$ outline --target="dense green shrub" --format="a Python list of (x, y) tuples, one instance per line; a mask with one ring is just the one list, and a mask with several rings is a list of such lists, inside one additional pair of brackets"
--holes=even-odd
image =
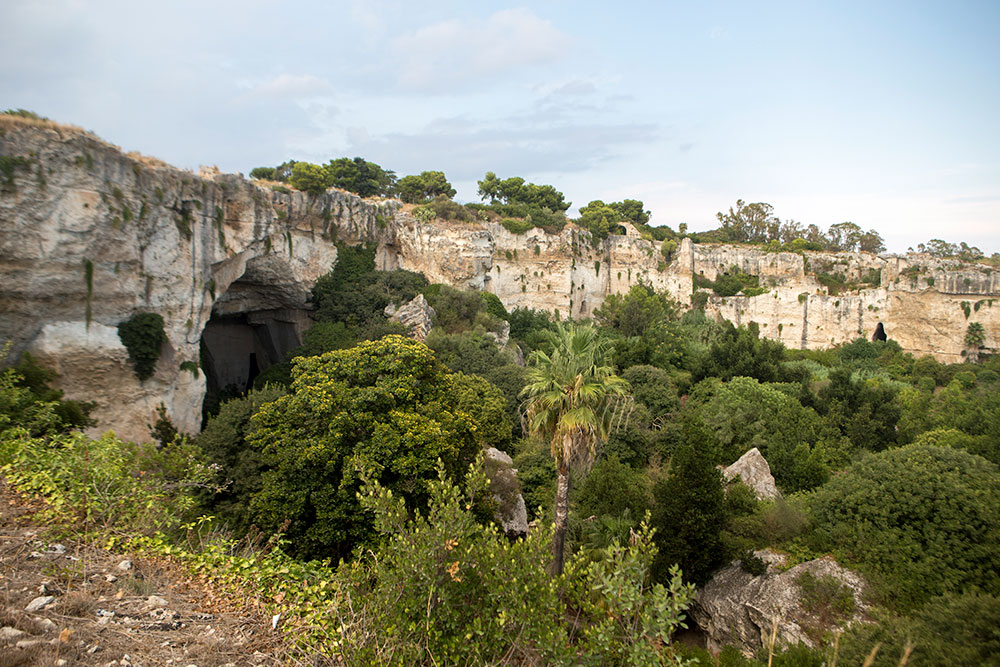
[[(0, 373), (0, 431), (11, 426), (22, 426), (35, 436), (91, 426), (96, 422), (88, 416), (96, 403), (64, 399), (62, 390), (54, 389), (48, 384), (57, 377), (54, 372), (39, 365), (27, 351), (15, 366)], [(0, 351), (0, 360), (4, 355), (4, 351)]]
[(217, 415), (208, 420), (204, 430), (196, 439), (196, 443), (219, 471), (218, 490), (205, 498), (205, 503), (218, 518), (227, 524), (234, 533), (243, 534), (251, 525), (249, 506), (252, 496), (261, 489), (264, 466), (260, 450), (246, 442), (251, 418), (263, 404), (273, 401), (287, 393), (285, 388), (270, 385), (260, 389), (251, 390), (246, 395), (224, 402)]
[(883, 594), (903, 608), (912, 608), (945, 591), (960, 591), (975, 587), (994, 594), (1000, 592), (1000, 474), (996, 465), (964, 451), (929, 445), (911, 445), (867, 456), (814, 492), (809, 499), (812, 545), (821, 550), (834, 550), (879, 580)]
[(136, 314), (118, 325), (118, 335), (127, 351), (137, 377), (140, 381), (144, 381), (153, 375), (156, 363), (160, 357), (162, 346), (168, 341), (164, 328), (164, 319), (157, 313), (144, 312)]
[(478, 448), (476, 418), (459, 410), (444, 367), (434, 359), (431, 350), (421, 343), (398, 336), (388, 336), (378, 341), (366, 341), (353, 348), (295, 360), (291, 393), (261, 407), (252, 420), (247, 442), (263, 453), (264, 473), (262, 488), (252, 499), (251, 512), (260, 527), (274, 532), (287, 522), (287, 532), (297, 556), (348, 556), (354, 546), (372, 537), (371, 517), (358, 506), (359, 474), (363, 469), (416, 507), (424, 506), (428, 496), (427, 480), (433, 477), (436, 462), (441, 458), (453, 474), (465, 470)]
[(453, 201), (443, 196), (438, 196), (414, 210), (414, 215), (420, 219), (425, 219), (455, 220), (465, 222), (478, 222), (478, 218), (474, 210)]

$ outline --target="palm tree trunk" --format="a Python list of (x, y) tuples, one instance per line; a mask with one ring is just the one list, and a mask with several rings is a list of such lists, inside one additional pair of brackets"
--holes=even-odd
[(564, 545), (568, 522), (570, 471), (568, 464), (560, 463), (558, 470), (558, 474), (555, 504), (555, 522), (553, 540), (553, 561), (551, 570), (553, 575), (559, 575), (563, 573)]

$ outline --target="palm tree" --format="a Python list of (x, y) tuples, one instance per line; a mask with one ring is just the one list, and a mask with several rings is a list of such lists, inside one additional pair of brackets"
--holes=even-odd
[(570, 475), (572, 468), (585, 468), (593, 462), (598, 445), (607, 439), (609, 432), (627, 416), (626, 408), (630, 405), (629, 384), (617, 375), (607, 361), (609, 349), (606, 343), (599, 339), (596, 329), (587, 326), (559, 325), (556, 331), (547, 333), (554, 350), (550, 356), (538, 350), (531, 354), (532, 365), (528, 369), (528, 382), (520, 394), (526, 398), (521, 408), (526, 431), (549, 441), (558, 472), (555, 508), (555, 531), (553, 539), (553, 573), (562, 573), (564, 544), (568, 518)]

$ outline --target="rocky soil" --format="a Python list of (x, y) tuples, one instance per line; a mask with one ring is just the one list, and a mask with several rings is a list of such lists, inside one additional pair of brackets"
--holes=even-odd
[(16, 495), (0, 478), (0, 667), (33, 665), (206, 666), (286, 664), (290, 658), (284, 638), (271, 627), (271, 618), (236, 608), (214, 597), (169, 562), (111, 553), (95, 546), (63, 538), (39, 522), (36, 514), (43, 508)]

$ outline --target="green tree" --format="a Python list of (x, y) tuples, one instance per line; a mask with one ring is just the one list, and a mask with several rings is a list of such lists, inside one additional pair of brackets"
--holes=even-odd
[(631, 287), (627, 295), (610, 294), (594, 313), (599, 325), (612, 328), (627, 337), (640, 336), (655, 323), (677, 319), (681, 311), (680, 304), (666, 292), (657, 292), (649, 285), (641, 282)]
[(606, 439), (619, 412), (616, 408), (620, 406), (627, 395), (628, 383), (614, 374), (613, 369), (607, 362), (609, 347), (598, 338), (597, 330), (587, 326), (561, 325), (550, 336), (553, 352), (549, 355), (537, 350), (531, 354), (532, 365), (528, 368), (528, 382), (522, 392), (526, 399), (523, 407), (529, 433), (549, 442), (557, 470), (557, 483), (553, 548), (553, 572), (562, 573), (565, 538), (569, 508), (570, 472), (574, 466), (587, 467), (593, 461), (598, 444)]
[(351, 349), (330, 352), (320, 356), (295, 360), (291, 393), (263, 406), (253, 418), (247, 441), (262, 453), (265, 471), (261, 490), (252, 497), (251, 510), (259, 526), (275, 531), (287, 521), (287, 533), (297, 554), (304, 557), (347, 556), (355, 545), (371, 537), (371, 518), (358, 507), (359, 472), (364, 471), (419, 508), (427, 501), (427, 480), (433, 479), (439, 458), (453, 475), (466, 469), (479, 448), (476, 437), (477, 419), (459, 409), (446, 371), (424, 344), (399, 336), (389, 336), (377, 341), (366, 341)]
[(522, 204), (532, 207), (560, 212), (568, 209), (571, 204), (565, 201), (563, 193), (559, 192), (551, 185), (538, 185), (531, 183), (526, 183), (522, 177), (512, 177), (505, 179), (499, 179), (494, 172), (487, 172), (483, 180), (478, 181), (478, 193), (482, 199), (505, 204)]
[(332, 160), (324, 166), (327, 187), (336, 187), (356, 193), (362, 197), (383, 196), (391, 196), (395, 190), (396, 178), (393, 171), (384, 169), (379, 165), (357, 157), (350, 159), (345, 157)]
[(326, 170), (321, 165), (305, 162), (298, 162), (293, 166), (289, 180), (290, 185), (295, 188), (315, 195), (322, 194), (330, 185)]
[(980, 350), (985, 343), (985, 331), (983, 325), (978, 322), (973, 322), (968, 325), (964, 339), (964, 343), (969, 361), (973, 363), (978, 362)]
[(671, 459), (669, 476), (657, 483), (653, 488), (654, 509), (652, 525), (656, 530), (655, 540), (659, 552), (653, 564), (654, 579), (664, 580), (670, 567), (677, 564), (685, 574), (687, 580), (697, 584), (705, 583), (716, 568), (725, 562), (726, 556), (722, 540), (722, 531), (726, 523), (726, 514), (721, 476), (708, 455), (711, 437), (701, 426), (688, 421), (684, 426), (684, 442), (675, 452)]
[(436, 197), (442, 195), (449, 199), (455, 196), (456, 191), (447, 180), (444, 173), (440, 171), (425, 171), (417, 175), (409, 175), (400, 179), (396, 185), (397, 192), (401, 200), (408, 203), (420, 203)]
[(736, 201), (736, 209), (730, 208), (727, 214), (720, 212), (715, 215), (721, 224), (721, 229), (726, 240), (739, 243), (762, 243), (777, 238), (780, 228), (780, 220), (773, 213), (773, 206), (762, 202), (746, 204), (742, 199)]

